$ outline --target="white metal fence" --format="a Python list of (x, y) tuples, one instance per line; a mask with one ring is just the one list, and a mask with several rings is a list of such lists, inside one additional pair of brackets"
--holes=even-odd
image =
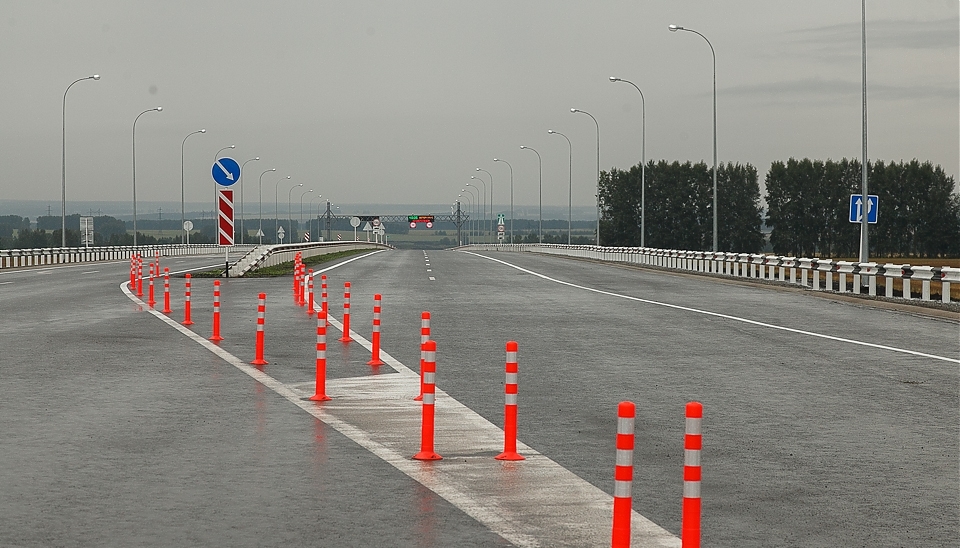
[(466, 248), (501, 251), (530, 252), (586, 258), (604, 261), (646, 265), (694, 272), (792, 283), (818, 290), (869, 294), (876, 297), (881, 286), (885, 297), (895, 297), (898, 291), (903, 298), (931, 301), (933, 295), (938, 295), (941, 302), (950, 303), (951, 284), (960, 284), (960, 268), (869, 262), (865, 263), (742, 253), (688, 251), (630, 247), (607, 247), (587, 245), (541, 244), (506, 244), (502, 245), (476, 244)]

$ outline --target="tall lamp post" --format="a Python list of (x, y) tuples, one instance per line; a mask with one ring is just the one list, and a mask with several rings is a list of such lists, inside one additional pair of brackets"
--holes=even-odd
[(513, 220), (514, 216), (513, 199), (513, 172), (512, 165), (505, 160), (494, 158), (493, 161), (506, 163), (510, 169), (510, 243), (513, 244), (514, 236)]
[(137, 237), (137, 211), (136, 188), (136, 142), (135, 138), (136, 134), (136, 126), (137, 122), (142, 115), (148, 112), (156, 111), (161, 112), (163, 107), (159, 106), (154, 108), (146, 110), (137, 115), (133, 124), (132, 136), (133, 152), (132, 156), (133, 158), (133, 210), (134, 232), (134, 247), (138, 246)]
[(100, 76), (96, 74), (94, 75), (78, 79), (68, 85), (64, 93), (63, 99), (62, 118), (62, 243), (61, 247), (66, 247), (65, 205), (65, 106), (67, 94), (72, 86), (77, 83), (86, 80), (99, 80)]
[(494, 185), (493, 178), (492, 174), (488, 171), (478, 167), (477, 166), (476, 171), (480, 172), (481, 171), (485, 173), (490, 177), (491, 185), (490, 194), (491, 202), (489, 203), (490, 215), (490, 241), (487, 243), (492, 243), (493, 220), (494, 200)]
[(581, 110), (582, 109), (570, 108), (571, 113), (582, 113), (588, 115), (595, 122), (597, 139), (597, 167), (596, 200), (597, 221), (596, 238), (596, 245), (600, 246), (600, 200), (599, 196), (600, 172), (600, 134), (598, 122), (594, 116), (588, 112)]
[(485, 200), (486, 194), (485, 182), (483, 179), (472, 175), (470, 179), (480, 181), (483, 187), (483, 192), (481, 193), (479, 188), (474, 185), (468, 184), (465, 186), (472, 186), (477, 189), (481, 202), (481, 232), (478, 236), (481, 241), (485, 240), (486, 232), (486, 204)]
[(244, 199), (243, 174), (245, 173), (244, 168), (245, 164), (251, 161), (260, 161), (259, 156), (245, 161), (241, 165), (240, 175), (239, 179), (241, 195), (240, 204), (240, 231), (241, 237), (240, 242), (242, 245), (246, 234), (244, 228)]
[(718, 251), (718, 234), (717, 221), (718, 217), (717, 204), (717, 105), (716, 78), (716, 57), (714, 48), (709, 40), (701, 33), (692, 29), (688, 29), (677, 25), (669, 25), (670, 32), (685, 31), (695, 33), (704, 39), (708, 44), (711, 50), (713, 57), (713, 153), (714, 157), (713, 176), (713, 252)]
[(569, 155), (569, 187), (568, 210), (568, 245), (570, 245), (572, 240), (572, 145), (569, 139), (565, 134), (552, 130), (548, 130), (548, 134), (555, 134), (563, 137), (568, 141)]
[[(320, 232), (319, 227), (319, 201), (318, 204), (318, 216), (317, 214), (318, 222), (318, 228), (317, 232), (312, 232), (312, 226), (313, 218), (310, 218), (308, 223), (312, 238), (314, 237), (318, 237)], [(322, 198), (322, 194), (319, 194), (311, 198), (309, 202), (308, 209), (308, 215), (312, 210), (314, 201)]]
[[(467, 195), (470, 199), (469, 203), (471, 207), (470, 212), (475, 213), (479, 204), (479, 202), (474, 194), (466, 188), (461, 189), (461, 193), (467, 193)], [(471, 219), (472, 228), (476, 229), (475, 228), (476, 224), (476, 218)], [(470, 231), (468, 228), (468, 235), (470, 235)]]
[[(287, 209), (288, 217), (291, 243), (293, 243), (292, 219), (291, 198), (291, 194), (293, 189), (298, 188), (303, 186), (303, 183), (299, 183), (288, 190), (288, 211)], [(281, 179), (282, 181), (286, 179)], [(286, 178), (289, 179), (289, 176)]]
[[(865, 205), (862, 209), (860, 246), (859, 255), (859, 263), (869, 262), (868, 231), (868, 213), (870, 204), (868, 190), (868, 162), (867, 139), (867, 76), (866, 43), (865, 0), (862, 0), (862, 190), (862, 199)], [(866, 276), (860, 278), (866, 281)]]
[(623, 82), (632, 85), (639, 93), (641, 98), (642, 112), (642, 137), (641, 182), (641, 239), (640, 246), (645, 248), (645, 99), (642, 91), (636, 84), (628, 80), (616, 77), (609, 77), (610, 82)]
[(300, 200), (300, 217), (299, 222), (298, 229), (301, 229), (302, 225), (303, 205), (303, 199), (306, 194), (314, 192), (314, 190), (313, 189), (309, 189), (302, 194)]
[[(260, 218), (258, 232), (261, 236), (258, 236), (262, 239), (262, 181), (262, 174), (261, 177), (260, 187), (259, 212), (259, 216)], [(292, 176), (288, 176), (280, 179), (275, 186), (275, 197), (276, 199), (277, 189), (280, 181), (289, 180)], [(278, 232), (278, 215), (278, 211), (275, 211), (275, 217), (277, 217), (275, 220), (275, 232)], [(278, 209), (278, 206), (275, 202), (275, 209)], [(276, 168), (274, 168), (269, 171), (276, 171)]]
[[(474, 201), (471, 193), (466, 192), (464, 188), (458, 196), (458, 198), (468, 198), (468, 207), (469, 205), (468, 211), (472, 212), (474, 205)], [(470, 228), (468, 224), (467, 236), (470, 237)], [(461, 244), (462, 246), (462, 241)]]
[(520, 149), (530, 150), (536, 153), (538, 157), (539, 177), (539, 243), (543, 244), (542, 233), (542, 159), (538, 151), (537, 151), (531, 147), (521, 145)]
[(187, 232), (184, 227), (185, 221), (185, 201), (184, 190), (185, 186), (184, 179), (184, 149), (186, 140), (192, 135), (197, 134), (202, 134), (206, 132), (204, 128), (190, 133), (185, 136), (182, 142), (181, 151), (181, 242), (182, 244), (186, 242), (186, 236)]

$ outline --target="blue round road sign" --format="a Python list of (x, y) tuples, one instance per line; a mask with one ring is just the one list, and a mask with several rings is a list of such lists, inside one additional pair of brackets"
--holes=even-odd
[(212, 165), (212, 176), (216, 183), (223, 186), (230, 186), (237, 182), (240, 176), (240, 166), (236, 161), (228, 157), (224, 157), (219, 159)]

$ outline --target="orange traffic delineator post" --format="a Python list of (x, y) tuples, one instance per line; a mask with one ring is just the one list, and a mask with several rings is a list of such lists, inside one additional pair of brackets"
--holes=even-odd
[(136, 284), (136, 254), (132, 254), (130, 260), (130, 281), (128, 286), (130, 290), (135, 290)]
[[(321, 308), (324, 313), (324, 317), (327, 318), (328, 308), (327, 279), (326, 274), (321, 274)], [(329, 323), (327, 320), (327, 326)]]
[(159, 276), (160, 268), (160, 253), (158, 250), (155, 254), (155, 273), (158, 277)]
[(421, 317), (421, 332), (420, 343), (421, 347), (420, 364), (420, 392), (418, 396), (414, 398), (414, 401), (421, 401), (423, 398), (424, 380), (423, 382), (424, 358), (424, 354), (423, 345), (430, 339), (430, 313), (427, 311), (423, 311)]
[(184, 318), (183, 325), (192, 325), (193, 323), (191, 317), (191, 274), (187, 273), (185, 276), (185, 290), (184, 313)]
[(316, 388), (315, 395), (308, 399), (312, 401), (329, 401), (331, 398), (325, 394), (326, 370), (326, 327), (327, 321), (326, 312), (321, 309), (317, 314), (316, 370)]
[(343, 327), (342, 336), (339, 340), (346, 343), (351, 342), (350, 331), (350, 289), (351, 285), (350, 282), (345, 282), (344, 287), (344, 302)]
[(170, 307), (169, 275), (169, 267), (164, 267), (164, 309), (161, 311), (165, 314), (170, 314), (172, 311)]
[(380, 341), (381, 319), (381, 300), (382, 298), (380, 294), (374, 294), (373, 320), (372, 337), (372, 355), (371, 360), (366, 365), (377, 366), (385, 364), (380, 358)]
[(633, 469), (635, 410), (635, 403), (624, 401), (618, 404), (615, 477), (612, 534), (612, 548), (629, 548), (631, 544), (631, 526)]
[(301, 264), (300, 288), (299, 301), (299, 305), (303, 307), (306, 303), (307, 283), (307, 269), (305, 264)]
[(220, 280), (214, 280), (213, 315), (213, 333), (209, 340), (214, 341), (222, 341), (223, 339), (220, 335)]
[(434, 451), (435, 403), (436, 345), (435, 341), (430, 340), (423, 344), (423, 349), (425, 353), (424, 370), (424, 391), (422, 403), (422, 417), (421, 450), (411, 458), (418, 460), (441, 460), (441, 456)]
[(254, 365), (265, 365), (269, 363), (264, 358), (264, 338), (265, 316), (265, 303), (266, 297), (265, 293), (259, 293), (258, 298), (257, 322), (256, 333), (255, 359), (250, 363)]
[(699, 402), (693, 401), (686, 404), (686, 421), (684, 447), (684, 480), (681, 531), (681, 542), (683, 548), (699, 548), (701, 537), (701, 461), (702, 435), (701, 425), (703, 413), (703, 405)]
[(154, 286), (154, 276), (152, 272), (150, 273), (149, 280), (148, 305), (152, 309), (156, 303), (155, 299)]
[(314, 291), (314, 287), (313, 270), (309, 268), (307, 277), (308, 281), (308, 286), (307, 290), (308, 296), (308, 315), (314, 315), (314, 306), (315, 302)]
[(137, 297), (143, 297), (143, 277), (142, 260), (138, 262), (137, 269)]
[(515, 341), (506, 342), (505, 385), (504, 426), (504, 447), (503, 452), (494, 458), (498, 460), (525, 460), (525, 458), (517, 452), (517, 426), (518, 410), (517, 406), (518, 390), (518, 365), (517, 361), (518, 345)]

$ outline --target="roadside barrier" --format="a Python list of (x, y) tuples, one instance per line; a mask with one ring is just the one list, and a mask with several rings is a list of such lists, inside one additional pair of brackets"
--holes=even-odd
[(265, 293), (259, 293), (258, 300), (256, 335), (255, 359), (250, 363), (254, 365), (265, 365), (269, 363), (264, 358), (264, 338), (265, 316), (265, 303), (266, 297)]
[(161, 312), (165, 314), (170, 314), (172, 311), (170, 307), (169, 274), (169, 268), (164, 266), (164, 308)]
[(315, 311), (314, 310), (314, 285), (313, 270), (309, 268), (307, 278), (308, 282), (308, 286), (307, 290), (308, 296), (308, 315), (313, 315)]
[(214, 284), (213, 311), (213, 333), (209, 340), (214, 341), (222, 341), (223, 339), (220, 335), (220, 281), (215, 279)]
[(518, 365), (517, 361), (518, 345), (516, 341), (508, 341), (506, 345), (505, 384), (504, 425), (504, 447), (503, 452), (496, 456), (495, 459), (513, 461), (526, 459), (517, 452), (517, 426), (518, 410), (517, 406), (518, 390)]
[(621, 401), (618, 406), (617, 434), (616, 439), (616, 456), (613, 509), (612, 546), (616, 548), (628, 548), (631, 544), (632, 486), (633, 478), (633, 461), (635, 437), (635, 404), (628, 401)]
[(317, 330), (316, 353), (316, 386), (315, 395), (308, 399), (312, 401), (328, 401), (332, 399), (325, 394), (326, 370), (326, 332), (327, 318), (326, 311), (322, 309), (317, 313)]
[(367, 362), (367, 365), (375, 366), (384, 365), (384, 363), (380, 358), (380, 341), (381, 319), (381, 302), (382, 298), (380, 294), (374, 294), (373, 320), (372, 335), (372, 355), (371, 360)]
[(701, 488), (701, 455), (702, 443), (701, 424), (703, 413), (703, 405), (699, 402), (693, 401), (686, 404), (686, 422), (684, 448), (684, 480), (681, 531), (682, 548), (699, 548), (701, 537)]
[(348, 344), (351, 340), (350, 333), (350, 289), (351, 285), (350, 282), (344, 282), (344, 300), (343, 327), (342, 336), (339, 340)]
[(414, 401), (420, 401), (423, 399), (424, 387), (423, 373), (424, 369), (424, 360), (425, 356), (423, 346), (430, 339), (430, 312), (424, 311), (421, 316), (421, 334), (420, 343), (421, 347), (420, 362), (420, 391), (418, 396), (414, 398)]
[(422, 417), (421, 450), (411, 458), (417, 460), (442, 460), (441, 456), (434, 451), (435, 395), (436, 351), (436, 341), (429, 340), (422, 345), (425, 353), (424, 370), (424, 391), (422, 403)]
[(154, 286), (154, 276), (151, 267), (151, 272), (149, 278), (148, 307), (153, 308), (156, 303), (155, 299)]
[(193, 325), (191, 317), (191, 274), (187, 273), (185, 276), (185, 290), (184, 313), (184, 318), (183, 325)]

